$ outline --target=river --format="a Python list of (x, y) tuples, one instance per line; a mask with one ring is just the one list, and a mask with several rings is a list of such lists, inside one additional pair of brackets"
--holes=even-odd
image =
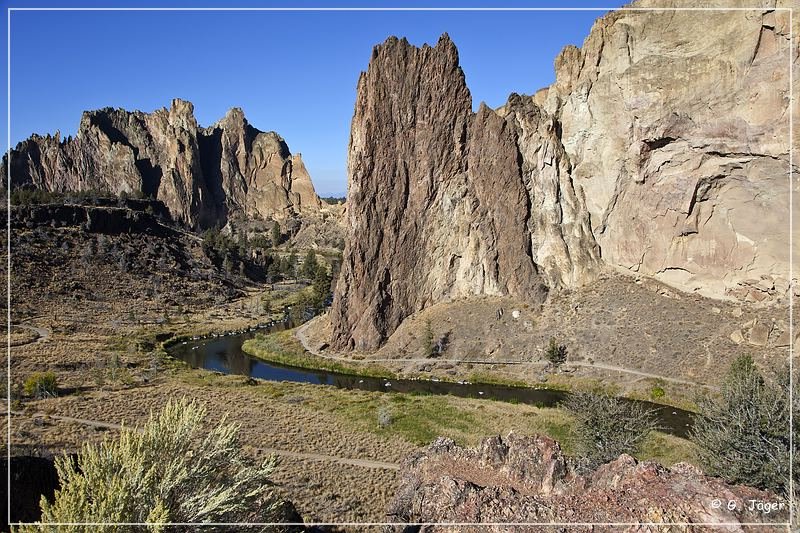
[[(346, 389), (354, 389), (392, 393), (445, 394), (469, 398), (487, 399), (535, 405), (543, 407), (554, 407), (567, 398), (568, 392), (540, 388), (515, 387), (504, 385), (472, 383), (462, 383), (417, 379), (389, 379), (357, 376), (321, 370), (312, 370), (265, 362), (249, 355), (241, 350), (244, 341), (255, 336), (256, 330), (222, 336), (198, 339), (174, 344), (167, 349), (171, 356), (186, 362), (193, 367), (229, 374), (236, 374), (271, 381), (286, 381), (333, 386)], [(641, 403), (655, 411), (664, 432), (681, 437), (686, 437), (691, 426), (693, 413), (668, 406), (637, 400), (626, 400)], [(286, 324), (278, 323), (261, 331), (267, 333), (286, 329)]]

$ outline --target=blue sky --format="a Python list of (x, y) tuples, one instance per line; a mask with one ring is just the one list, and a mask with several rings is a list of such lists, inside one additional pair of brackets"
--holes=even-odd
[[(482, 100), (494, 108), (504, 103), (510, 91), (529, 94), (553, 82), (553, 59), (565, 44), (580, 45), (601, 11), (501, 12), (358, 12), (24, 11), (11, 11), (11, 140), (12, 147), (32, 133), (75, 134), (82, 110), (108, 106), (149, 111), (166, 106), (174, 96), (193, 101), (198, 122), (205, 127), (222, 117), (230, 106), (242, 107), (252, 126), (281, 133), (292, 151), (302, 153), (320, 195), (341, 194), (346, 190), (346, 154), (358, 76), (367, 66), (372, 47), (391, 35), (406, 36), (412, 44), (435, 43), (442, 32), (448, 32), (457, 46), (476, 109)], [(3, 7), (61, 6), (112, 7), (133, 6), (212, 7), (220, 5), (246, 7), (334, 5), (322, 2), (236, 3), (206, 0), (131, 4), (102, 2), (66, 3), (4, 0)], [(474, 0), (454, 1), (370, 2), (364, 0), (338, 4), (342, 6), (429, 6), (444, 7), (487, 6)], [(515, 1), (503, 6), (616, 7), (623, 3), (577, 0), (559, 4)], [(6, 24), (2, 25), (2, 42), (6, 44)], [(6, 108), (2, 105), (2, 120), (6, 123)], [(4, 132), (1, 145), (6, 146), (8, 134)]]

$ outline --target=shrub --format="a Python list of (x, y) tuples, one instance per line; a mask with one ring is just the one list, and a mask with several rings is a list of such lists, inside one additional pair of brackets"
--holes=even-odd
[(577, 393), (571, 395), (564, 405), (576, 419), (572, 429), (577, 452), (590, 468), (617, 458), (623, 453), (632, 454), (638, 450), (639, 446), (649, 433), (657, 428), (655, 412), (637, 403), (599, 394)]
[(699, 446), (699, 456), (706, 473), (721, 477), (730, 483), (745, 484), (763, 489), (780, 490), (788, 487), (789, 465), (789, 430), (788, 372), (784, 372), (773, 382), (767, 381), (749, 356), (740, 356), (732, 364), (723, 383), (719, 397), (705, 397), (699, 402), (700, 414), (696, 419), (690, 438)]
[(27, 396), (31, 396), (38, 399), (57, 396), (58, 387), (56, 375), (52, 372), (46, 372), (44, 373), (35, 373), (29, 376), (25, 381), (23, 387), (24, 391)]
[(378, 426), (381, 428), (386, 428), (392, 424), (394, 420), (393, 415), (391, 411), (388, 407), (381, 407), (378, 411)]
[(423, 357), (429, 357), (433, 355), (433, 347), (434, 349), (433, 340), (434, 336), (430, 320), (426, 318), (424, 325), (423, 336), (421, 342), (422, 353)]
[[(85, 444), (74, 459), (66, 455), (55, 460), (61, 489), (56, 491), (52, 505), (42, 496), (42, 522), (59, 523), (125, 523), (270, 522), (279, 505), (273, 493), (267, 488), (276, 463), (273, 456), (257, 466), (252, 466), (242, 452), (238, 439), (238, 427), (223, 421), (210, 431), (200, 426), (207, 412), (196, 403), (182, 400), (168, 403), (160, 413), (152, 414), (140, 431), (124, 428), (118, 437), (95, 444)], [(146, 530), (165, 531), (165, 526), (153, 525)], [(31, 532), (41, 530), (36, 525), (21, 530)], [(121, 531), (136, 531), (132, 527)]]
[(653, 386), (653, 387), (650, 391), (650, 395), (653, 400), (657, 400), (662, 398), (666, 395), (664, 388), (660, 386)]
[(567, 349), (565, 345), (559, 345), (555, 338), (550, 338), (549, 344), (546, 352), (546, 356), (549, 362), (556, 368), (565, 362), (567, 357)]

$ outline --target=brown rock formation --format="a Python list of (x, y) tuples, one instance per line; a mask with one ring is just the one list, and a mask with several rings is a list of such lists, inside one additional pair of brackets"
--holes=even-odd
[[(588, 214), (576, 196), (569, 179), (569, 169), (553, 123), (530, 98), (514, 96), (500, 115), (483, 105), (476, 115), (471, 112), (471, 101), (454, 45), (446, 34), (434, 47), (417, 48), (393, 37), (374, 49), (369, 68), (360, 78), (349, 152), (348, 240), (341, 278), (333, 304), (334, 345), (340, 348), (376, 349), (405, 317), (437, 301), (480, 294), (517, 296), (538, 304), (544, 300), (548, 286), (572, 285), (587, 277), (598, 256), (588, 223)], [(520, 140), (529, 140), (538, 146), (520, 151)], [(563, 195), (555, 204), (545, 193)]]
[(593, 278), (602, 258), (604, 263), (654, 277), (673, 286), (712, 297), (771, 303), (781, 299), (789, 289), (788, 70), (799, 61), (797, 43), (789, 43), (788, 12), (767, 7), (754, 11), (617, 11), (597, 20), (582, 49), (567, 47), (556, 60), (557, 83), (531, 97), (512, 95), (507, 104), (494, 111), (484, 106), (474, 115), (454, 45), (445, 35), (435, 47), (416, 48), (394, 37), (374, 49), (368, 69), (360, 78), (349, 153), (348, 246), (332, 313), (333, 343), (337, 348), (375, 349), (404, 318), (434, 302), (480, 294), (516, 296), (535, 303), (543, 300), (547, 288), (572, 287)]
[[(546, 437), (517, 435), (512, 433), (505, 438), (493, 437), (485, 439), (474, 449), (462, 449), (449, 439), (441, 438), (406, 461), (400, 472), (400, 487), (387, 513), (388, 521), (420, 523), (564, 523), (568, 524), (605, 523), (645, 524), (650, 523), (778, 523), (787, 521), (788, 508), (781, 498), (773, 494), (742, 486), (730, 486), (718, 479), (705, 476), (694, 466), (682, 462), (668, 469), (652, 462), (638, 462), (627, 454), (586, 474), (577, 474), (564, 457), (557, 442)], [(661, 531), (644, 525), (603, 527), (569, 526), (569, 531)], [(783, 503), (783, 508), (766, 514), (747, 510), (750, 501)], [(423, 526), (419, 531), (428, 532), (462, 531), (458, 526)], [(712, 503), (716, 499), (737, 501), (737, 510), (729, 511), (726, 504), (717, 510)], [(508, 526), (483, 526), (482, 531), (509, 531)], [(680, 531), (703, 531), (703, 526), (687, 526)], [(731, 531), (744, 531), (744, 527), (732, 528)]]
[(84, 113), (76, 137), (63, 140), (58, 136), (34, 136), (21, 143), (4, 158), (4, 167), (10, 158), (12, 183), (17, 186), (26, 184), (52, 191), (107, 190), (115, 194), (141, 192), (164, 202), (174, 219), (195, 227), (209, 227), (215, 224), (224, 225), (230, 216), (239, 213), (249, 216), (283, 217), (320, 208), (321, 204), (299, 155), (292, 156), (282, 138), (274, 132), (262, 132), (249, 125), (240, 109), (233, 108), (216, 124), (204, 130), (198, 126), (191, 103), (176, 98), (169, 109), (159, 109), (152, 113), (109, 108)]

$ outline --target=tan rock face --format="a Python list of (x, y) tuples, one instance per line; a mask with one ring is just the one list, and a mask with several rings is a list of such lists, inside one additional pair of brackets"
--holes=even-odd
[(339, 348), (372, 349), (378, 347), (407, 316), (434, 302), (480, 294), (517, 296), (536, 304), (544, 301), (548, 288), (576, 284), (588, 278), (598, 257), (586, 210), (572, 187), (568, 165), (552, 119), (527, 97), (514, 96), (499, 114), (483, 105), (475, 115), (454, 44), (445, 34), (435, 46), (418, 48), (393, 37), (374, 49), (369, 68), (359, 80), (349, 153), (348, 239), (343, 268), (333, 304), (333, 344)]
[[(730, 512), (726, 506), (716, 510), (712, 502), (717, 498), (739, 501), (783, 502), (777, 495), (743, 486), (730, 486), (718, 479), (704, 476), (696, 467), (681, 462), (668, 469), (652, 462), (638, 462), (626, 454), (592, 472), (580, 475), (571, 468), (557, 443), (547, 437), (510, 434), (506, 438), (492, 437), (485, 439), (475, 448), (461, 448), (448, 439), (441, 438), (405, 461), (400, 473), (400, 483), (396, 496), (387, 513), (391, 521), (442, 524), (423, 526), (425, 532), (461, 531), (460, 527), (444, 525), (448, 523), (652, 523), (784, 523), (788, 516), (788, 506), (769, 514), (748, 510), (748, 504)], [(642, 526), (589, 526), (570, 525), (568, 531), (642, 531)], [(484, 526), (485, 531), (508, 531), (508, 526)], [(703, 531), (703, 526), (689, 527), (684, 531)]]
[(76, 138), (62, 140), (57, 136), (34, 136), (18, 145), (9, 155), (13, 185), (30, 185), (52, 191), (106, 190), (116, 193), (140, 191), (164, 202), (174, 219), (195, 227), (223, 226), (230, 216), (237, 214), (279, 218), (319, 209), (321, 204), (299, 155), (292, 155), (283, 139), (274, 132), (262, 132), (249, 125), (240, 109), (234, 108), (218, 123), (206, 129), (198, 127), (191, 103), (175, 99), (169, 109), (160, 109), (150, 114), (109, 108), (84, 113)]
[[(760, 10), (691, 12), (685, 11), (616, 11), (598, 20), (581, 48), (567, 47), (556, 60), (557, 83), (537, 94), (535, 99), (561, 122), (563, 144), (574, 166), (573, 176), (591, 214), (593, 232), (607, 263), (655, 277), (682, 290), (696, 290), (708, 296), (757, 302), (772, 301), (786, 294), (788, 288), (789, 138), (789, 67), (798, 63), (797, 41), (789, 43), (789, 13), (766, 7)], [(669, 7), (649, 0), (635, 5)], [(778, 2), (778, 6), (789, 7), (789, 2)]]

